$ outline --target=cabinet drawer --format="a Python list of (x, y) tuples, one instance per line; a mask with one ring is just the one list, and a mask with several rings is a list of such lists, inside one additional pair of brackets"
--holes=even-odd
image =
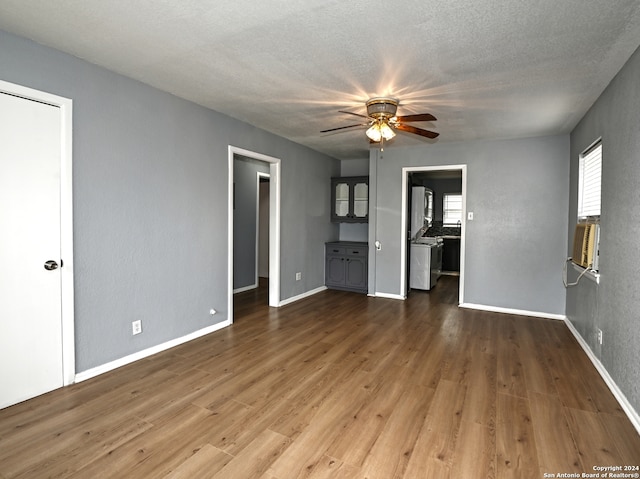
[(327, 245), (326, 250), (326, 254), (329, 255), (344, 255), (346, 251), (346, 247), (340, 246)]
[(362, 248), (353, 247), (349, 248), (345, 248), (345, 254), (349, 256), (368, 256), (368, 252), (367, 248)]

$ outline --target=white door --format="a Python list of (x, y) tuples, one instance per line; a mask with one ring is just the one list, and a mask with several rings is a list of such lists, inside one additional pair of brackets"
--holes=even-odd
[[(63, 386), (63, 371), (60, 251), (60, 214), (61, 116), (59, 107), (0, 93), (0, 409)], [(52, 261), (49, 267), (54, 269), (45, 269), (46, 261)]]

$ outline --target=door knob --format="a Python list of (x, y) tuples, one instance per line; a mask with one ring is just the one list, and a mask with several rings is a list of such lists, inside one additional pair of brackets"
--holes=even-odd
[(49, 271), (54, 270), (58, 268), (58, 264), (56, 261), (52, 260), (49, 260), (44, 263), (44, 269)]

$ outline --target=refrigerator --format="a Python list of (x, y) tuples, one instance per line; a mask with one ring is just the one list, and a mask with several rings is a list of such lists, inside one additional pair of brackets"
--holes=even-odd
[(412, 289), (429, 290), (434, 287), (441, 272), (442, 252), (442, 238), (427, 238), (422, 236), (432, 222), (433, 216), (433, 191), (423, 186), (413, 186), (411, 194), (411, 239), (409, 273), (409, 287)]
[(411, 226), (410, 231), (411, 239), (415, 241), (416, 237), (422, 227), (428, 228), (431, 224), (433, 216), (433, 191), (423, 186), (412, 186), (411, 207)]

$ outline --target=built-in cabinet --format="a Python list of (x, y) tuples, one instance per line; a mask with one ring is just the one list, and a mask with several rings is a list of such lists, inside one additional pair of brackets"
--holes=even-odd
[(442, 270), (449, 272), (460, 272), (460, 251), (461, 239), (458, 237), (444, 237), (443, 242), (443, 247)]
[(356, 177), (340, 177), (332, 178), (331, 183), (332, 192), (331, 197), (332, 204), (331, 211), (331, 221), (336, 222), (361, 223), (368, 222), (369, 199), (368, 176), (358, 176)]
[(345, 290), (364, 293), (368, 293), (368, 244), (364, 242), (354, 242), (339, 241), (326, 243), (325, 260), (325, 284), (328, 288)]

